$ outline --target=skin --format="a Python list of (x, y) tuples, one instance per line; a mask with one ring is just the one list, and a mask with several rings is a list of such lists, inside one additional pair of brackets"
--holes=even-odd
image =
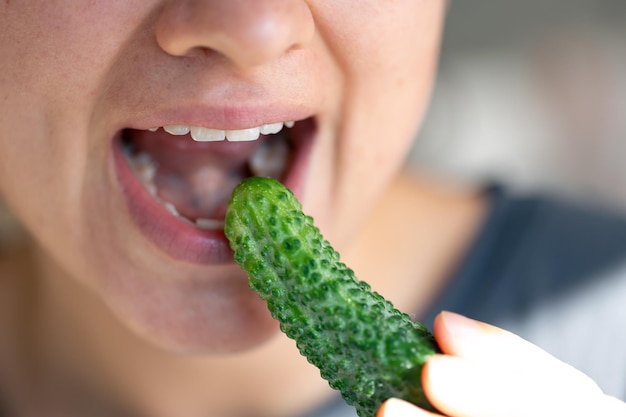
[[(310, 410), (331, 394), (326, 384), (280, 333), (259, 298), (247, 288), (246, 276), (234, 264), (210, 265), (178, 260), (152, 243), (139, 229), (129, 213), (114, 164), (112, 138), (125, 126), (147, 128), (171, 123), (178, 108), (196, 109), (219, 103), (223, 108), (254, 107), (305, 108), (317, 122), (317, 137), (299, 187), (304, 208), (359, 275), (404, 310), (418, 312), (443, 284), (442, 278), (472, 236), (483, 214), (483, 204), (474, 193), (460, 192), (399, 172), (425, 110), (432, 86), (446, 5), (443, 0), (348, 1), (344, 0), (122, 0), (95, 2), (6, 0), (0, 3), (0, 175), (0, 196), (30, 235), (25, 245), (1, 260), (3, 306), (0, 339), (10, 341), (0, 352), (0, 364), (10, 371), (0, 376), (0, 387), (12, 400), (9, 405), (28, 415), (83, 415), (133, 413), (157, 417), (222, 415), (287, 416)], [(263, 121), (252, 113), (245, 115), (253, 126)], [(407, 225), (406, 219), (418, 211), (423, 214)]]
[[(231, 107), (243, 103), (278, 103), (309, 108), (319, 122), (319, 135), (303, 185), (305, 206), (339, 248), (346, 248), (367, 212), (358, 208), (371, 206), (399, 168), (425, 106), (432, 83), (444, 6), (442, 2), (399, 1), (384, 9), (374, 1), (365, 2), (355, 11), (347, 2), (239, 1), (149, 1), (90, 3), (78, 10), (62, 2), (2, 2), (1, 74), (2, 108), (0, 189), (9, 206), (55, 262), (82, 285), (97, 293), (121, 320), (157, 344), (183, 352), (228, 351), (250, 348), (275, 331), (275, 325), (264, 313), (264, 306), (247, 290), (243, 273), (233, 266), (209, 268), (172, 262), (172, 258), (149, 246), (128, 217), (111, 164), (111, 139), (118, 130), (153, 114), (169, 113), (181, 106), (196, 107), (217, 101)], [(223, 320), (206, 320), (227, 311)], [(354, 187), (367, 178), (368, 187)], [(166, 124), (157, 117), (148, 123)], [(416, 47), (420, 53), (406, 54)]]
[[(95, 392), (108, 391), (141, 411), (154, 416), (247, 413), (280, 415), (310, 407), (328, 394), (327, 386), (281, 335), (260, 299), (248, 289), (246, 277), (236, 265), (210, 266), (178, 261), (149, 242), (130, 218), (112, 162), (112, 138), (120, 129), (140, 124), (145, 128), (173, 123), (177, 108), (200, 108), (216, 102), (226, 107), (247, 106), (305, 107), (317, 119), (318, 135), (301, 186), (303, 204), (336, 246), (358, 260), (354, 243), (370, 211), (361, 208), (374, 206), (400, 168), (423, 113), (432, 85), (445, 6), (442, 1), (397, 1), (384, 7), (376, 1), (354, 2), (286, 0), (142, 1), (87, 2), (77, 9), (72, 1), (13, 1), (0, 3), (0, 106), (0, 193), (8, 206), (34, 239), (33, 259), (39, 265), (22, 291), (36, 313), (29, 315), (29, 334), (42, 348), (24, 362), (61, 363), (53, 372), (34, 369), (37, 379), (70, 380)], [(275, 372), (277, 359), (285, 369), (272, 385), (263, 380)], [(251, 392), (246, 399), (239, 398), (242, 390)]]
[(626, 404), (616, 398), (603, 394), (597, 384), (583, 373), (560, 361), (534, 345), (507, 331), (449, 312), (443, 312), (435, 320), (435, 333), (444, 353), (431, 358), (424, 369), (423, 380), (426, 392), (433, 403), (443, 414), (431, 413), (401, 400), (395, 399), (388, 400), (379, 410), (378, 417), (438, 417), (442, 415), (458, 417), (469, 417), (583, 415), (597, 415), (605, 417), (622, 416), (626, 414)]

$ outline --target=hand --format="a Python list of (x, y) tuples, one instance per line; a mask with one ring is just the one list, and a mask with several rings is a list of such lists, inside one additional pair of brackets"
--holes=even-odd
[[(422, 379), (427, 396), (436, 408), (448, 417), (532, 417), (587, 416), (609, 417), (626, 416), (626, 403), (604, 394), (595, 382), (581, 372), (555, 358), (531, 343), (505, 330), (452, 313), (444, 312), (436, 318), (434, 328), (435, 336), (444, 354), (431, 357), (424, 368)], [(441, 415), (428, 412), (401, 400), (391, 398), (379, 410), (378, 417), (432, 417)]]

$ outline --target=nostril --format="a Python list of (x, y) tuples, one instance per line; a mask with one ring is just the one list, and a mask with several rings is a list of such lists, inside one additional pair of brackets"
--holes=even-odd
[(171, 2), (161, 11), (155, 26), (155, 34), (157, 42), (161, 49), (173, 56), (183, 56), (198, 53), (209, 55), (214, 52), (227, 58), (239, 67), (251, 67), (263, 64), (279, 57), (291, 50), (304, 47), (314, 36), (314, 24), (311, 12), (304, 0), (232, 0), (190, 1)]

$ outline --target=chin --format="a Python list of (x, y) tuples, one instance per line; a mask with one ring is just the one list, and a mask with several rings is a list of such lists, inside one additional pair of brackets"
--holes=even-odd
[(173, 326), (165, 323), (159, 325), (140, 323), (135, 323), (132, 327), (133, 331), (142, 339), (159, 350), (178, 356), (205, 356), (237, 354), (253, 350), (261, 346), (280, 333), (278, 324), (274, 321), (261, 317), (256, 317), (247, 321), (237, 320), (224, 320), (219, 324), (220, 328), (216, 330), (215, 323), (208, 323), (198, 322), (194, 320), (180, 321)]
[(279, 333), (278, 323), (271, 316), (264, 301), (247, 286), (247, 277), (225, 275), (216, 279), (200, 279), (169, 281), (143, 279), (136, 277), (118, 281), (109, 281), (103, 296), (105, 302), (120, 322), (142, 340), (161, 350), (180, 355), (205, 355), (238, 353), (256, 348)]

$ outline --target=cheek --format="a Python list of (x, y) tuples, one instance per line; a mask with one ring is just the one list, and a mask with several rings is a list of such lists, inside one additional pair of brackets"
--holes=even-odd
[(338, 160), (341, 171), (336, 190), (335, 228), (350, 234), (363, 220), (383, 190), (403, 163), (417, 131), (429, 100), (435, 74), (445, 6), (443, 1), (397, 1), (378, 11), (371, 1), (364, 4), (379, 13), (375, 16), (366, 15), (361, 21), (345, 18), (349, 26), (335, 26), (343, 31), (336, 39), (351, 39), (336, 46), (337, 56), (343, 57), (341, 63), (346, 74), (345, 99), (343, 106), (341, 141), (338, 145)]
[(141, 25), (142, 21), (150, 17), (148, 3), (132, 1), (81, 2), (80, 7), (69, 7), (71, 2), (34, 0), (26, 1), (1, 2), (0, 10), (0, 86), (2, 93), (13, 90), (13, 94), (31, 94), (38, 97), (44, 102), (59, 107), (64, 106), (80, 109), (86, 104), (85, 100), (97, 96), (102, 87), (101, 82), (116, 57), (134, 35), (133, 30)]
[(340, 247), (347, 245), (364, 221), (404, 161), (420, 123), (430, 96), (437, 62), (445, 6), (443, 1), (398, 0), (390, 2), (363, 0), (356, 9), (354, 3), (340, 0), (325, 8), (327, 15), (321, 17), (320, 31), (342, 75), (343, 87), (336, 123), (336, 138), (332, 159), (335, 164), (332, 181), (332, 207), (329, 207), (329, 238)]
[[(21, 184), (36, 184), (44, 195), (47, 183), (58, 182), (59, 177), (69, 177), (68, 164), (74, 156), (63, 156), (70, 148), (73, 155), (84, 154), (87, 135), (79, 133), (89, 119), (94, 96), (99, 84), (98, 80), (106, 70), (105, 62), (114, 52), (102, 39), (109, 40), (120, 33), (119, 28), (111, 25), (115, 7), (109, 7), (110, 11), (97, 10), (98, 4), (119, 4), (123, 2), (91, 2), (78, 8), (64, 7), (57, 1), (33, 1), (0, 2), (0, 100), (0, 160), (1, 188), (8, 194), (11, 187), (20, 193)], [(101, 36), (106, 27), (109, 36)]]
[(137, 24), (128, 20), (142, 20), (142, 15), (133, 10), (134, 1), (84, 2), (78, 8), (64, 7), (57, 1), (25, 1), (0, 2), (0, 103), (0, 191), (15, 213), (37, 237), (53, 246), (68, 246), (57, 242), (77, 241), (84, 194), (95, 194), (90, 183), (97, 183), (100, 178), (87, 177), (104, 173), (104, 141), (94, 136), (90, 127), (101, 90), (106, 88), (105, 75), (129, 36), (128, 30)]
[(49, 185), (55, 180), (51, 172), (46, 170), (46, 165), (53, 165), (55, 161), (53, 156), (46, 152), (47, 143), (39, 140), (42, 136), (41, 130), (34, 127), (41, 123), (37, 116), (18, 110), (23, 106), (14, 100), (10, 105), (0, 107), (0, 192), (7, 203), (21, 220), (30, 219), (31, 228), (35, 228), (43, 223), (43, 219), (38, 219), (40, 211), (45, 205), (45, 201), (53, 196)]
[(346, 105), (354, 110), (345, 112), (354, 118), (353, 124), (363, 127), (364, 135), (359, 138), (352, 138), (356, 149), (367, 147), (370, 151), (365, 150), (374, 163), (377, 159), (398, 158), (395, 153), (402, 154), (410, 143), (420, 123), (431, 93), (438, 57), (446, 2), (434, 0), (430, 1), (399, 0), (383, 6), (377, 2), (365, 0), (363, 9), (376, 15), (365, 14), (362, 19), (345, 19), (351, 24), (342, 30), (343, 39), (351, 39), (342, 44), (347, 83), (348, 99)]
[(354, 49), (359, 56), (352, 59), (353, 79), (359, 79), (363, 94), (353, 103), (362, 115), (360, 120), (372, 133), (370, 139), (381, 147), (375, 153), (391, 148), (389, 153), (399, 146), (401, 152), (411, 140), (420, 122), (429, 99), (435, 74), (441, 37), (443, 14), (443, 1), (419, 1), (410, 0), (395, 2), (396, 6), (379, 22), (374, 22), (363, 29), (370, 35), (367, 40)]

